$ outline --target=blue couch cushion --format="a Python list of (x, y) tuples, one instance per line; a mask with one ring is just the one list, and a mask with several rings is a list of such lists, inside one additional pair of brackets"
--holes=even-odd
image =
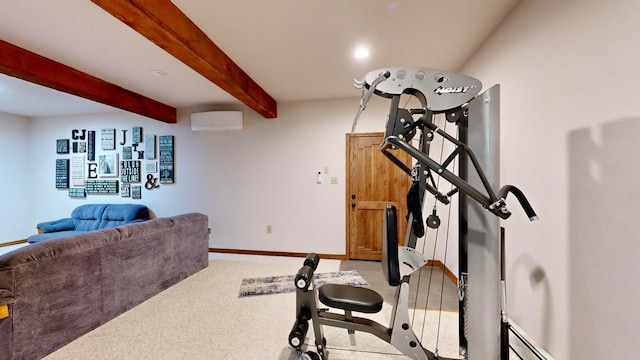
[(87, 231), (96, 230), (100, 228), (99, 226), (103, 216), (105, 210), (110, 204), (86, 204), (78, 207), (72, 211), (71, 217), (74, 221), (76, 231)]
[(145, 205), (135, 204), (85, 204), (78, 207), (72, 211), (71, 218), (67, 218), (38, 224), (38, 228), (42, 230), (45, 234), (38, 234), (28, 237), (28, 242), (33, 243), (41, 241), (82, 232), (109, 228), (130, 223), (144, 221), (149, 219), (149, 210)]
[(110, 204), (104, 211), (98, 228), (100, 229), (112, 227), (128, 223), (139, 221), (147, 220), (149, 216), (148, 208), (144, 205), (132, 204)]
[(60, 231), (41, 234), (37, 234), (29, 236), (27, 239), (28, 243), (36, 243), (42, 241), (60, 237), (67, 236), (83, 232), (79, 231), (67, 230), (69, 231)]

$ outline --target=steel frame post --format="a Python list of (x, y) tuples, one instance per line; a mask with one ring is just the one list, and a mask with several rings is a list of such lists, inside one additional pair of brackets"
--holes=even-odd
[[(459, 202), (459, 273), (460, 307), (460, 339), (461, 353), (466, 359), (475, 360), (500, 359), (500, 267), (499, 218), (487, 211), (479, 204), (461, 192)], [(496, 85), (479, 95), (469, 103), (469, 119), (467, 128), (460, 127), (460, 140), (472, 148), (492, 188), (499, 188), (500, 178), (500, 159), (499, 155), (500, 141), (500, 86)], [(459, 175), (474, 187), (482, 188), (482, 183), (472, 170), (468, 161), (463, 155), (460, 162)]]

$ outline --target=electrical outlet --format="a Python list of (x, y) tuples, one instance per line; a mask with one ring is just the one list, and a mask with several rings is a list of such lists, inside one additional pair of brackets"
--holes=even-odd
[(331, 177), (331, 184), (338, 184), (338, 177)]
[(272, 233), (272, 227), (271, 225), (267, 225), (266, 228), (266, 232), (268, 233)]

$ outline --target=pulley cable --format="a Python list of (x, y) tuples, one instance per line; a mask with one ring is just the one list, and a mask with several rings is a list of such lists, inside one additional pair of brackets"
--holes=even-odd
[(443, 302), (444, 292), (445, 272), (447, 260), (448, 247), (449, 241), (449, 234), (451, 219), (451, 212), (452, 206), (449, 205), (447, 222), (447, 226), (445, 246), (444, 252), (443, 265), (441, 284), (441, 293), (439, 309), (437, 332), (436, 337), (436, 341), (435, 352), (438, 353), (439, 340), (440, 334)]
[[(423, 321), (420, 338), (422, 339), (424, 335), (424, 331), (426, 320), (426, 314), (428, 307), (428, 302), (431, 294), (430, 291), (433, 278), (433, 263), (429, 270), (429, 279), (427, 285), (427, 289), (424, 310)], [(412, 317), (412, 323), (415, 323), (415, 315), (417, 307), (418, 296), (420, 292), (420, 287), (423, 268), (421, 268), (418, 273), (418, 280), (414, 304), (414, 309)], [(439, 227), (435, 227), (436, 232), (433, 247), (433, 251), (431, 259), (435, 259), (438, 240)], [(421, 253), (424, 254), (426, 249), (427, 237), (428, 234), (425, 230), (425, 234)], [(440, 152), (440, 162), (442, 162), (444, 151), (444, 141), (442, 141)], [(437, 208), (437, 198), (435, 198), (433, 212), (430, 218), (436, 214)], [(441, 177), (439, 175), (435, 182), (435, 188), (438, 189)], [(445, 121), (443, 130), (446, 131), (447, 122)], [(427, 228), (435, 228), (433, 227), (427, 226)], [(442, 302), (442, 293), (440, 299)]]
[[(426, 324), (426, 316), (428, 308), (428, 302), (431, 295), (430, 290), (433, 278), (433, 262), (435, 260), (437, 247), (439, 236), (439, 227), (435, 227), (435, 232), (433, 248), (431, 259), (432, 260), (432, 264), (429, 268), (429, 277), (426, 297), (424, 309), (423, 320), (420, 339), (422, 339), (424, 335), (424, 331)], [(441, 163), (444, 151), (444, 140), (441, 144), (440, 155), (440, 161)], [(432, 216), (436, 213), (437, 209), (437, 200), (434, 195), (434, 206)], [(435, 188), (439, 190), (440, 177), (439, 175), (435, 181)], [(423, 243), (423, 254), (426, 247), (426, 243), (427, 239), (425, 235), (425, 239)], [(444, 127), (446, 132), (446, 121)], [(416, 297), (417, 300), (417, 294)]]
[[(424, 267), (421, 267), (418, 272), (418, 278), (416, 287), (416, 291), (414, 300), (412, 316), (412, 324), (415, 324), (415, 316), (418, 306), (418, 295), (420, 294), (421, 280)], [(429, 227), (428, 226), (425, 230), (422, 246), (420, 253), (424, 255), (426, 248), (426, 244), (428, 235), (427, 231)], [(437, 185), (434, 181), (432, 174), (427, 167), (427, 170), (429, 178), (424, 181), (431, 180), (433, 187), (437, 189)], [(427, 293), (427, 298), (424, 309), (426, 313), (430, 291), (430, 286), (431, 282), (431, 278), (428, 283)], [(423, 137), (421, 135), (420, 140), (420, 148), (422, 148)], [(424, 325), (423, 323), (422, 331), (424, 331)], [(436, 230), (436, 239), (437, 237), (437, 228)], [(439, 182), (439, 176), (437, 181)], [(422, 333), (420, 337), (422, 339)]]
[[(439, 307), (437, 332), (436, 337), (435, 352), (437, 355), (438, 351), (439, 341), (441, 325), (444, 290), (445, 276), (447, 260), (448, 248), (450, 237), (449, 238), (450, 232), (451, 214), (452, 208), (451, 204), (449, 204), (447, 220), (447, 225), (445, 247), (444, 251), (443, 264), (441, 283), (441, 294)], [(454, 158), (453, 165), (453, 169), (455, 169), (456, 162)], [(460, 136), (459, 135), (459, 129), (458, 127), (456, 137)], [(451, 189), (453, 186), (451, 183)]]

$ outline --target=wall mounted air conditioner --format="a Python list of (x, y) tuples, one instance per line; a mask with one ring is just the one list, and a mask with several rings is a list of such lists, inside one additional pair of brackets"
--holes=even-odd
[(195, 113), (191, 114), (191, 125), (192, 131), (218, 131), (241, 130), (243, 127), (242, 111), (211, 111), (207, 112)]

